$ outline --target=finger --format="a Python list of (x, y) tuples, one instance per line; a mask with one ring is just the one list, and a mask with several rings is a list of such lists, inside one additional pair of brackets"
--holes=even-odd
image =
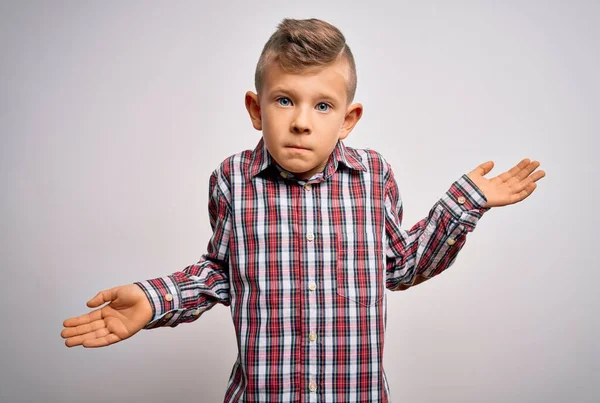
[(537, 186), (536, 183), (532, 182), (524, 189), (522, 191), (518, 193), (514, 196), (515, 200), (514, 203), (522, 201), (530, 195), (531, 195)]
[(115, 287), (110, 289), (101, 291), (95, 296), (87, 302), (87, 307), (96, 307), (101, 305), (107, 302), (109, 302), (116, 298), (116, 290), (120, 287)]
[(532, 178), (534, 182), (536, 182), (540, 179), (542, 179), (546, 175), (545, 171), (541, 170), (536, 172), (530, 177)]
[(530, 159), (526, 158), (522, 160), (516, 165), (507, 171), (498, 176), (498, 178), (502, 180), (503, 183), (508, 181), (515, 176), (530, 163)]
[(545, 176), (545, 172), (543, 171), (538, 171), (533, 174), (524, 180), (520, 181), (520, 182), (513, 185), (511, 187), (513, 193), (519, 193), (521, 192), (533, 183), (537, 181)]
[(539, 161), (532, 161), (517, 174), (516, 177), (519, 181), (524, 179), (528, 177), (540, 164)]
[(87, 324), (85, 324), (74, 327), (70, 327), (65, 329), (61, 332), (61, 336), (64, 338), (74, 337), (75, 336), (89, 333), (100, 329), (106, 327), (104, 320), (97, 320)]
[(491, 171), (491, 170), (494, 166), (494, 162), (492, 161), (487, 161), (477, 166), (474, 171), (481, 176), (484, 176)]
[(88, 348), (92, 348), (101, 347), (116, 343), (121, 340), (118, 336), (113, 333), (110, 333), (105, 336), (93, 339), (85, 340), (83, 343), (83, 347)]
[(110, 332), (107, 328), (103, 328), (93, 332), (69, 338), (64, 342), (67, 347), (73, 347), (78, 345), (82, 345), (86, 341), (104, 337), (110, 333)]
[(63, 327), (72, 327), (90, 323), (96, 320), (102, 319), (102, 313), (100, 308), (89, 313), (67, 319), (63, 323)]

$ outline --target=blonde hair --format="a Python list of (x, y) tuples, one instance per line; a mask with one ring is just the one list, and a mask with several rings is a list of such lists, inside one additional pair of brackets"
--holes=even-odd
[(356, 68), (354, 58), (344, 36), (338, 28), (324, 21), (317, 19), (309, 19), (299, 20), (286, 18), (279, 24), (277, 29), (264, 46), (255, 70), (255, 86), (259, 95), (262, 89), (264, 75), (269, 64), (275, 60), (284, 71), (291, 73), (298, 73), (310, 67), (324, 66), (333, 63), (340, 57), (346, 58), (350, 72), (346, 85), (347, 89), (348, 105), (354, 98), (357, 82)]

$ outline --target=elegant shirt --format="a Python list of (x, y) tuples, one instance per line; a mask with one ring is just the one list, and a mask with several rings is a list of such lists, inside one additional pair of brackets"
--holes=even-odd
[(330, 156), (322, 173), (302, 181), (279, 166), (272, 158), (261, 139), (254, 150), (247, 150), (228, 157), (212, 174), (209, 181), (209, 214), (212, 233), (206, 252), (197, 263), (169, 275), (135, 283), (144, 290), (152, 305), (153, 315), (145, 330), (194, 321), (218, 303), (229, 306), (237, 338), (238, 354), (227, 385), (223, 402), (390, 402), (390, 391), (382, 363), (387, 312), (386, 290), (403, 290), (436, 276), (452, 265), (466, 240), (487, 208), (485, 196), (465, 174), (454, 182), (423, 219), (407, 230), (401, 228), (403, 205), (390, 164), (376, 150), (351, 148), (339, 141)]

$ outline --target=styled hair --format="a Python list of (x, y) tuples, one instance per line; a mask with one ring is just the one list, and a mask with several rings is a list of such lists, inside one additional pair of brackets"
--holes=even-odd
[(341, 56), (347, 60), (350, 73), (346, 84), (347, 90), (347, 102), (351, 103), (355, 95), (357, 80), (356, 68), (354, 58), (344, 36), (338, 28), (324, 21), (317, 19), (309, 19), (299, 20), (286, 18), (279, 24), (277, 29), (265, 44), (256, 67), (255, 76), (255, 86), (258, 93), (262, 91), (265, 73), (271, 62), (278, 62), (280, 67), (288, 73), (299, 73), (308, 68), (324, 66), (333, 63)]

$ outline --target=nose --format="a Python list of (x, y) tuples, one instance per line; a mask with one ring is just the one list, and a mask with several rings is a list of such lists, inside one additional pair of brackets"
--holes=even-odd
[(292, 132), (298, 134), (305, 133), (310, 134), (311, 130), (309, 114), (310, 112), (305, 108), (299, 107), (295, 115), (291, 125)]

